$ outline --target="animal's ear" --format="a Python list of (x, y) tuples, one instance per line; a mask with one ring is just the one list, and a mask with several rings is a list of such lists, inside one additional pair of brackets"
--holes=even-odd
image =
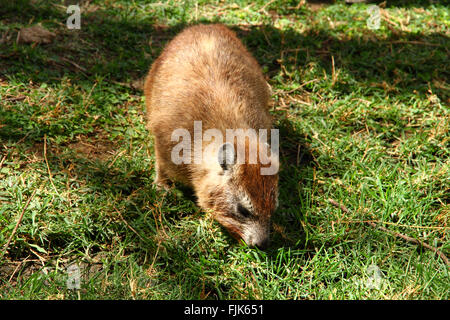
[(231, 169), (231, 167), (235, 164), (236, 160), (236, 156), (235, 152), (234, 147), (231, 143), (228, 142), (221, 145), (218, 150), (218, 161), (224, 171)]

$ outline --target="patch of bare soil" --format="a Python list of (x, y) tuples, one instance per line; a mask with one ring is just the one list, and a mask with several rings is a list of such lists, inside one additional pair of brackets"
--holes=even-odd
[(111, 141), (102, 139), (98, 140), (82, 139), (84, 138), (79, 137), (77, 142), (74, 142), (68, 145), (69, 148), (73, 150), (77, 153), (91, 160), (99, 160), (104, 161), (108, 159), (113, 155), (115, 150), (114, 145)]
[(332, 0), (308, 0), (307, 3), (307, 4), (312, 11), (317, 11), (323, 8), (324, 7), (334, 3), (334, 1)]
[[(103, 253), (99, 253), (89, 260), (80, 260), (76, 258), (72, 259), (59, 259), (58, 263), (50, 258), (50, 257), (40, 256), (40, 259), (29, 259), (29, 257), (19, 261), (4, 261), (4, 263), (0, 265), (0, 278), (7, 280), (8, 284), (13, 287), (22, 279), (26, 279), (36, 273), (40, 273), (44, 275), (57, 271), (59, 275), (60, 280), (66, 280), (68, 267), (75, 264), (80, 270), (81, 281), (85, 282), (89, 281), (90, 278), (99, 276), (103, 270), (103, 264), (102, 259), (104, 255)], [(45, 280), (44, 285), (50, 285), (49, 280)]]
[[(47, 143), (47, 158), (52, 154), (60, 154), (65, 149), (73, 150), (76, 156), (86, 158), (90, 160), (99, 160), (104, 161), (112, 157), (116, 152), (116, 147), (114, 143), (108, 139), (103, 134), (99, 134), (95, 137), (77, 136), (77, 141), (72, 142), (64, 146), (55, 146)], [(44, 142), (36, 142), (26, 150), (28, 161), (31, 162), (43, 161), (45, 156), (44, 153)]]
[(37, 25), (30, 27), (26, 28), (22, 28), (19, 32), (17, 36), (17, 43), (42, 43), (46, 44), (51, 43), (56, 36), (56, 34), (48, 30), (41, 26), (42, 25), (37, 24)]

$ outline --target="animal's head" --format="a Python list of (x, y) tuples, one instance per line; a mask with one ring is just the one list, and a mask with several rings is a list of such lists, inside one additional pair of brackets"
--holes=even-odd
[[(256, 148), (247, 148), (245, 160), (242, 164), (237, 159), (237, 153), (234, 146), (228, 142), (219, 147), (215, 159), (217, 166), (210, 181), (215, 181), (208, 185), (205, 195), (207, 199), (206, 206), (214, 210), (214, 218), (228, 230), (236, 239), (245, 241), (247, 245), (263, 248), (268, 245), (270, 229), (270, 219), (278, 204), (278, 156), (258, 154), (256, 164), (249, 161), (248, 156), (251, 150), (258, 151), (261, 146), (257, 143)], [(275, 172), (264, 172), (269, 167), (276, 167)]]

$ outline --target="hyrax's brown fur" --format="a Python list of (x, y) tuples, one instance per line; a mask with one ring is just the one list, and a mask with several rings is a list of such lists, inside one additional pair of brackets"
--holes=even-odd
[[(215, 218), (237, 238), (242, 239), (249, 245), (263, 246), (268, 243), (270, 217), (276, 206), (278, 193), (277, 189), (278, 175), (261, 175), (261, 163), (250, 164), (247, 158), (242, 164), (221, 165), (217, 159), (220, 150), (224, 145), (219, 144), (212, 148), (201, 163), (176, 164), (171, 160), (172, 149), (178, 142), (171, 139), (174, 129), (186, 128), (194, 138), (194, 121), (201, 121), (203, 131), (214, 128), (220, 130), (226, 136), (225, 129), (251, 128), (256, 129), (272, 129), (272, 120), (268, 110), (269, 88), (263, 76), (259, 65), (232, 31), (222, 25), (196, 25), (186, 29), (172, 40), (152, 66), (145, 82), (145, 89), (148, 126), (155, 138), (155, 151), (157, 176), (155, 182), (158, 186), (167, 187), (169, 181), (179, 181), (192, 187), (198, 199), (198, 204), (205, 209), (212, 209)], [(246, 138), (246, 154), (251, 149), (259, 149), (259, 141)], [(203, 150), (209, 145), (203, 142)]]

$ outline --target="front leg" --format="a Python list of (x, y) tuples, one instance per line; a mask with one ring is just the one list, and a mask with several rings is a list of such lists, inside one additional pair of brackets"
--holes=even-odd
[(170, 184), (170, 180), (164, 169), (164, 167), (161, 162), (157, 160), (155, 166), (156, 171), (156, 175), (153, 183), (155, 186), (157, 190), (165, 190), (165, 191), (169, 190), (171, 186)]

